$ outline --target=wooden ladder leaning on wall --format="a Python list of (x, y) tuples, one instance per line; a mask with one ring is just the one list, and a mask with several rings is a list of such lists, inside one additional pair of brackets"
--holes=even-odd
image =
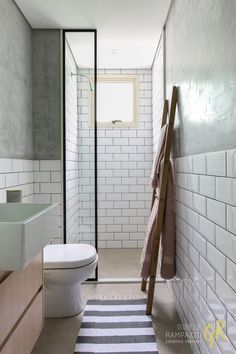
[[(147, 315), (150, 315), (152, 311), (154, 293), (156, 278), (157, 267), (159, 250), (161, 234), (163, 226), (164, 213), (165, 207), (165, 201), (167, 186), (170, 163), (170, 156), (175, 116), (177, 101), (177, 87), (173, 85), (169, 119), (168, 124), (167, 122), (168, 112), (168, 100), (164, 100), (164, 104), (162, 120), (162, 127), (167, 123), (167, 127), (164, 149), (164, 156), (162, 162), (162, 169), (160, 178), (159, 191), (158, 196), (156, 196), (156, 191), (157, 190), (153, 189), (152, 203), (152, 207), (155, 199), (155, 197), (159, 199), (158, 211), (155, 223), (155, 229), (154, 234), (155, 236), (153, 240), (151, 260), (151, 264), (149, 282), (147, 303), (146, 312)], [(142, 279), (141, 291), (146, 291), (147, 283), (146, 279)]]

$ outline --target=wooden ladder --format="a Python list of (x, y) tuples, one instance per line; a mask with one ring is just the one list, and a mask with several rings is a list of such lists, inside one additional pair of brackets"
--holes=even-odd
[[(151, 261), (150, 273), (149, 282), (147, 303), (146, 310), (146, 314), (150, 315), (152, 311), (154, 293), (156, 278), (157, 267), (159, 250), (161, 234), (163, 227), (163, 223), (165, 207), (165, 202), (168, 179), (170, 168), (170, 156), (175, 116), (177, 101), (177, 87), (173, 85), (169, 119), (168, 124), (167, 122), (168, 110), (168, 100), (165, 100), (164, 103), (162, 119), (162, 127), (167, 123), (167, 129), (166, 133), (164, 149), (164, 154), (162, 162), (162, 166), (160, 178), (159, 191), (158, 196), (159, 202), (154, 232), (155, 237), (153, 239)], [(146, 279), (142, 279), (141, 290), (146, 292), (147, 283)], [(156, 196), (156, 190), (153, 188), (152, 205), (153, 206)]]

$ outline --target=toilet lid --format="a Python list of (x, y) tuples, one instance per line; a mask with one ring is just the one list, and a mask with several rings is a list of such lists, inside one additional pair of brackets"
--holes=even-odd
[(55, 269), (76, 268), (85, 266), (91, 263), (95, 260), (97, 255), (96, 250), (93, 246), (85, 244), (58, 244), (56, 245), (47, 245), (44, 249), (44, 269)]

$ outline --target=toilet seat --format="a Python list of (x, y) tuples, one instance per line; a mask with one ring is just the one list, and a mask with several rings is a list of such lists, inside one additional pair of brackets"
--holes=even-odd
[(67, 269), (78, 268), (86, 266), (95, 261), (97, 256), (96, 249), (90, 245), (86, 244), (59, 244), (55, 245), (49, 245), (44, 248), (44, 269)]

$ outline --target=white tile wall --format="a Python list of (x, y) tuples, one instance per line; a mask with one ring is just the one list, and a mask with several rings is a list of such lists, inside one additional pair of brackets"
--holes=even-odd
[[(70, 75), (77, 72), (77, 67), (68, 45), (66, 43), (66, 202), (66, 235), (68, 243), (78, 242), (79, 238), (79, 219), (78, 215), (79, 203), (79, 156), (78, 123), (77, 91), (77, 78)], [(59, 175), (53, 174), (52, 176), (54, 181), (58, 179)], [(44, 188), (48, 188), (51, 186), (45, 185)]]
[[(100, 70), (97, 74), (137, 74), (139, 82), (139, 122), (137, 128), (98, 128), (98, 222), (99, 226), (98, 231), (99, 247), (108, 248), (132, 248), (143, 247), (143, 241), (149, 213), (151, 200), (151, 189), (148, 184), (152, 165), (152, 100), (152, 83), (151, 70), (133, 70)], [(85, 112), (88, 104), (88, 85), (83, 86), (84, 80), (79, 78), (78, 85), (78, 132), (80, 140), (79, 164), (80, 170), (79, 180), (80, 192), (79, 197), (80, 201), (79, 208), (79, 225), (85, 225), (84, 216), (80, 214), (86, 207), (85, 203), (94, 201), (94, 164), (93, 129), (89, 128), (88, 121), (88, 116)], [(87, 209), (92, 221), (79, 235), (81, 240), (93, 243), (94, 239), (94, 227), (93, 223), (94, 207), (92, 202)], [(82, 139), (81, 133), (89, 139), (89, 149), (84, 145), (87, 141)], [(83, 70), (83, 73), (91, 74), (91, 72)]]
[(212, 289), (215, 290), (215, 271), (211, 266), (206, 259), (206, 255), (205, 257), (200, 256), (200, 272), (203, 277), (207, 282)]
[(163, 41), (161, 37), (159, 44), (153, 64), (152, 69), (152, 80), (153, 94), (152, 98), (153, 118), (153, 150), (156, 151), (158, 141), (161, 128), (162, 112), (163, 108), (164, 96), (164, 78), (163, 55)]
[(216, 226), (216, 247), (222, 251), (227, 257), (231, 259), (236, 263), (236, 239), (235, 234), (233, 234), (222, 228), (218, 226)]
[(226, 176), (226, 152), (224, 151), (220, 151), (222, 152), (218, 152), (208, 153), (206, 157), (207, 161), (207, 175), (222, 176)]
[[(62, 243), (62, 202), (61, 198), (62, 194), (61, 183), (61, 162), (57, 160), (38, 160), (6, 159), (0, 159), (0, 203), (6, 203), (6, 191), (9, 189), (18, 189), (22, 190), (22, 203), (54, 203), (58, 204), (58, 233), (52, 242), (58, 243)], [(57, 173), (57, 181), (54, 181), (55, 173)]]
[(231, 150), (227, 151), (227, 176), (230, 177), (236, 177), (236, 150)]
[[(33, 162), (34, 170), (33, 177), (34, 184), (34, 188), (33, 201), (39, 203), (54, 203), (58, 204), (58, 231), (57, 236), (53, 239), (52, 243), (63, 243), (62, 220), (62, 180), (61, 182), (62, 174), (62, 168), (60, 160), (34, 160)], [(57, 177), (55, 181), (55, 179), (55, 173)]]
[[(216, 192), (216, 178), (213, 176), (200, 175), (200, 194), (211, 198), (215, 198)], [(194, 175), (197, 176), (198, 178), (198, 175)]]
[(11, 189), (22, 189), (22, 202), (33, 202), (34, 200), (33, 172), (34, 167), (33, 165), (33, 161), (13, 159), (0, 159), (0, 202), (5, 204), (6, 200), (6, 190)]
[(221, 225), (219, 226), (225, 227), (226, 225), (226, 205), (223, 203), (213, 199), (207, 198), (207, 218), (212, 221), (216, 224)]
[[(176, 211), (177, 245), (176, 253), (177, 277), (171, 283), (177, 309), (181, 319), (189, 324), (196, 323), (200, 331), (200, 340), (191, 346), (194, 353), (236, 353), (236, 333), (235, 328), (236, 320), (236, 229), (235, 187), (236, 150), (219, 152), (179, 158), (175, 160), (176, 172)], [(217, 318), (225, 321), (224, 332), (227, 337), (227, 341), (219, 340), (214, 343), (214, 347), (211, 350), (203, 338), (203, 330), (205, 325), (212, 321), (215, 326)], [(189, 290), (191, 297), (187, 296)]]
[(228, 258), (227, 260), (227, 282), (236, 292), (236, 264), (231, 261)]
[(197, 174), (201, 174), (205, 175), (206, 173), (206, 156), (203, 154), (199, 154), (201, 155), (194, 155), (192, 161), (193, 159), (193, 173)]
[(227, 334), (231, 341), (234, 346), (235, 348), (236, 346), (236, 321), (229, 313), (228, 311), (227, 314)]
[(226, 258), (224, 254), (215, 247), (209, 243), (207, 243), (207, 261), (225, 280), (226, 276)]
[[(227, 207), (227, 229), (233, 233), (235, 234), (236, 232), (236, 207), (233, 207), (229, 205)], [(233, 197), (232, 195), (231, 203), (232, 203)]]

